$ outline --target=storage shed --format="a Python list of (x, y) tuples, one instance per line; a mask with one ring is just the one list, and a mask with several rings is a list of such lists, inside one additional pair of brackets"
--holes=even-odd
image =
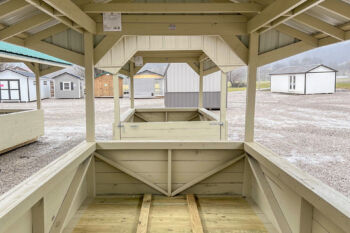
[(135, 98), (151, 98), (164, 96), (164, 79), (163, 75), (149, 70), (145, 70), (138, 73), (134, 76), (134, 89), (135, 95), (134, 93)]
[[(166, 85), (164, 98), (165, 106), (168, 107), (198, 107), (199, 89), (199, 76), (188, 64), (184, 63), (171, 63), (167, 71), (165, 81)], [(220, 87), (221, 73), (222, 72), (218, 71), (205, 76), (204, 75), (203, 92), (203, 107), (210, 109), (220, 109)]]
[(298, 94), (311, 94), (334, 93), (336, 90), (336, 73), (337, 71), (331, 68), (321, 64), (319, 65), (291, 66), (281, 68), (270, 74), (271, 76), (271, 92), (289, 93)]
[(83, 90), (84, 84), (84, 80), (80, 77), (67, 72), (65, 72), (51, 78), (54, 80), (54, 97), (57, 98), (83, 98), (84, 96), (84, 88)]
[[(94, 80), (94, 93), (95, 97), (113, 97), (113, 77), (111, 74), (107, 73), (103, 73), (101, 74), (96, 76)], [(122, 79), (119, 75), (119, 97), (123, 97), (123, 77)]]
[[(14, 69), (8, 68), (0, 72), (0, 102), (14, 102), (12, 101), (21, 102), (27, 102), (36, 100), (36, 85), (35, 74), (24, 70)], [(41, 99), (50, 98), (50, 82), (49, 78), (45, 77), (40, 77), (40, 84)]]

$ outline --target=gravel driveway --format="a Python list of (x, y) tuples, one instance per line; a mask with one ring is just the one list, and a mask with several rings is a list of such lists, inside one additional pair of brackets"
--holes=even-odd
[[(295, 95), (275, 94), (265, 91), (259, 91), (257, 94), (255, 140), (268, 147), (308, 173), (318, 178), (335, 189), (350, 197), (350, 92), (340, 92), (328, 95)], [(38, 142), (26, 146), (0, 156), (0, 194), (5, 192), (25, 179), (85, 139), (85, 112), (83, 99), (74, 100), (48, 99), (43, 101), (43, 107), (45, 111), (45, 136), (41, 137)], [(228, 107), (227, 116), (229, 123), (229, 140), (242, 141), (244, 132), (245, 92), (229, 92), (228, 97)], [(98, 140), (112, 139), (113, 108), (113, 98), (100, 98), (95, 100), (96, 110), (96, 136)], [(163, 107), (163, 99), (136, 99), (136, 107)], [(1, 103), (0, 108), (35, 108), (36, 103), (19, 103), (7, 104)], [(123, 112), (129, 108), (129, 99), (121, 99), (121, 111)]]

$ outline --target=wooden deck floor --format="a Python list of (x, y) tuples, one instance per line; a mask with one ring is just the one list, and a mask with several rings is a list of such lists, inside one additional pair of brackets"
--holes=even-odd
[[(105, 233), (113, 233), (117, 232), (124, 233), (136, 233), (138, 225), (140, 212), (142, 204), (142, 196), (97, 198), (82, 206), (64, 232), (67, 233), (90, 233), (94, 232)], [(255, 211), (251, 205), (245, 199), (238, 197), (197, 197), (197, 205), (200, 218), (204, 232), (221, 233), (241, 232), (248, 233), (261, 233), (268, 232), (264, 223), (260, 213)], [(171, 232), (192, 232), (190, 214), (185, 195), (171, 198), (153, 195), (148, 218), (148, 232), (156, 233)]]

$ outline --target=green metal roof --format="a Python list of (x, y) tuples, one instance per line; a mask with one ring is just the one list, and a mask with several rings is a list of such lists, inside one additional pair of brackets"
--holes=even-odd
[(72, 65), (72, 64), (63, 60), (34, 50), (15, 45), (1, 41), (0, 42), (0, 53), (13, 54), (13, 55), (24, 56), (30, 58), (38, 59), (40, 60), (52, 62), (67, 65)]

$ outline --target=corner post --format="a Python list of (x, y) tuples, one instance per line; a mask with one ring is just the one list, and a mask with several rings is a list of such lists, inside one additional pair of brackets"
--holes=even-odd
[(203, 108), (203, 88), (204, 84), (203, 67), (203, 61), (200, 61), (199, 76), (199, 91), (198, 104), (199, 108)]
[(245, 141), (250, 142), (254, 141), (254, 122), (255, 110), (256, 88), (257, 71), (258, 65), (258, 57), (259, 39), (259, 35), (256, 31), (250, 34), (249, 49), (248, 72), (247, 88), (246, 95), (246, 102), (245, 125)]
[(227, 102), (227, 75), (222, 70), (221, 73), (221, 87), (220, 106), (220, 119), (221, 125), (220, 130), (221, 134), (220, 138), (224, 141), (227, 140), (227, 126), (226, 114)]
[(115, 74), (113, 74), (113, 83), (114, 101), (114, 129), (113, 136), (115, 140), (119, 140), (121, 139), (120, 130), (121, 129), (120, 126), (121, 122), (120, 121), (120, 109), (119, 90), (119, 78), (117, 73)]
[(94, 60), (93, 51), (93, 35), (88, 32), (84, 32), (84, 48), (85, 56), (84, 54), (85, 74), (86, 97), (85, 99), (86, 111), (86, 141), (91, 142), (95, 142), (95, 116), (94, 93), (94, 63), (93, 58)]
[(41, 91), (40, 74), (39, 65), (40, 64), (36, 63), (34, 65), (34, 70), (36, 82), (36, 96), (37, 108), (38, 110), (41, 109)]
[(135, 66), (133, 62), (131, 60), (130, 62), (130, 73), (129, 71), (130, 75), (130, 85), (129, 89), (130, 101), (130, 108), (133, 109), (134, 107), (134, 79), (135, 69), (134, 65)]

